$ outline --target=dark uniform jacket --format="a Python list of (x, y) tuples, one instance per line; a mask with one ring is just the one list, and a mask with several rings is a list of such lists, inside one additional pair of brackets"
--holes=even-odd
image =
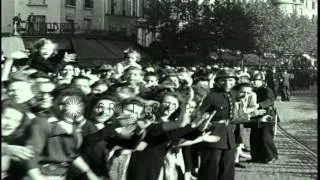
[(211, 123), (212, 124), (209, 129), (212, 133), (214, 135), (220, 136), (221, 137), (220, 141), (219, 141), (215, 143), (202, 143), (202, 147), (203, 146), (211, 148), (226, 149), (231, 149), (236, 147), (234, 131), (234, 125), (229, 124), (229, 125), (224, 124), (220, 123), (217, 123), (217, 121), (224, 120), (231, 120), (232, 118), (233, 111), (235, 99), (234, 95), (232, 93), (228, 93), (223, 90), (216, 87), (207, 95), (207, 96), (204, 100), (200, 108), (200, 112), (207, 112), (211, 114), (213, 111), (217, 111), (214, 117), (212, 118)]

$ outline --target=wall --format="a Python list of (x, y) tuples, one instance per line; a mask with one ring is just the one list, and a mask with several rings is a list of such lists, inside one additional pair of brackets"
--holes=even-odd
[(104, 0), (94, 0), (94, 3), (92, 15), (92, 29), (104, 29)]
[(113, 26), (116, 28), (116, 31), (121, 31), (121, 28), (125, 28), (127, 29), (126, 34), (126, 36), (131, 36), (132, 34), (136, 35), (137, 33), (137, 29), (135, 28), (136, 24), (136, 22), (137, 18), (135, 17), (116, 16), (110, 16), (106, 15), (105, 18), (105, 29), (110, 31), (111, 30), (110, 27)]
[(59, 0), (46, 0), (46, 2), (47, 6), (30, 6), (26, 4), (28, 4), (28, 0), (15, 0), (15, 9), (17, 13), (21, 13), (21, 16), (23, 20), (26, 20), (29, 14), (32, 12), (36, 15), (45, 15), (46, 17), (46, 22), (55, 22), (60, 23), (60, 14), (61, 16), (60, 9), (60, 5), (61, 1)]
[(16, 15), (15, 10), (15, 1), (13, 0), (1, 0), (1, 32), (4, 33), (9, 33), (11, 32), (13, 27), (12, 26), (12, 20), (15, 15)]
[(77, 32), (82, 32), (87, 29), (86, 28), (85, 19), (90, 20), (91, 20), (91, 29), (103, 29), (104, 27), (104, 4), (103, 0), (94, 0), (93, 3), (93, 8), (84, 8), (84, 1), (86, 0), (77, 0), (76, 2), (76, 6), (72, 7), (73, 6), (66, 6), (66, 0), (61, 0), (62, 5), (61, 6), (61, 21), (63, 22), (67, 22), (67, 18), (70, 20), (74, 20), (74, 23), (77, 23), (76, 28)]

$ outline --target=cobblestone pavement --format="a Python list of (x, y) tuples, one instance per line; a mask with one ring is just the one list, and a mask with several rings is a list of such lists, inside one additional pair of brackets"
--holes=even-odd
[[(245, 169), (236, 169), (236, 174), (235, 179), (239, 180), (308, 180), (317, 179), (317, 122), (317, 92), (316, 87), (312, 87), (310, 90), (293, 92), (292, 97), (290, 102), (276, 102), (276, 106), (281, 119), (280, 127), (278, 129), (277, 135), (275, 140), (279, 155), (279, 160), (273, 164), (265, 164), (251, 163), (241, 162), (248, 167)], [(244, 136), (248, 136), (247, 132)]]

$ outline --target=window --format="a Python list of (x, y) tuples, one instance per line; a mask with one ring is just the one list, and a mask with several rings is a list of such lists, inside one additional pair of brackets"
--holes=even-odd
[(71, 6), (76, 6), (76, 0), (66, 0), (66, 5)]
[(304, 0), (300, 0), (301, 3), (304, 4)]
[(34, 5), (43, 6), (47, 6), (46, 1), (47, 0), (28, 0), (28, 4), (26, 5)]
[(91, 19), (84, 19), (84, 26), (85, 30), (91, 30), (92, 26), (92, 22)]
[(127, 28), (123, 27), (121, 28), (120, 29), (121, 33), (125, 35), (127, 34)]
[(313, 0), (312, 5), (312, 9), (315, 9), (315, 2)]
[(116, 26), (109, 26), (109, 31), (112, 32), (116, 32), (117, 30)]
[(84, 7), (87, 8), (93, 8), (93, 0), (85, 0)]
[(106, 3), (106, 14), (111, 15), (125, 16), (136, 17), (142, 17), (143, 15), (143, 5), (144, 1), (142, 0), (107, 0)]

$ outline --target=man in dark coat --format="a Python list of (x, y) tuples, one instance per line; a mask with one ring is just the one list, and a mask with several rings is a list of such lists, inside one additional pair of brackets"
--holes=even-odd
[(273, 67), (272, 70), (268, 71), (266, 75), (266, 80), (267, 86), (273, 90), (276, 98), (277, 98), (279, 89), (279, 85), (278, 74), (275, 67)]
[(293, 77), (293, 75), (288, 73), (285, 69), (281, 75), (280, 80), (280, 89), (282, 101), (290, 101), (290, 81)]
[(19, 35), (21, 27), (21, 22), (23, 22), (21, 19), (21, 15), (19, 12), (18, 15), (13, 18), (13, 28), (14, 26), (12, 34), (15, 35), (15, 32), (19, 33), (17, 34)]
[(31, 13), (30, 14), (27, 18), (27, 32), (29, 33), (33, 33), (34, 31), (35, 17), (33, 12)]
[(233, 118), (233, 112), (235, 99), (233, 94), (231, 94), (231, 90), (234, 86), (236, 82), (237, 76), (233, 69), (226, 68), (221, 70), (217, 72), (215, 79), (216, 85), (207, 96), (204, 100), (200, 108), (200, 112), (206, 113), (210, 119), (210, 114), (214, 116), (211, 120), (211, 124), (207, 129), (212, 132), (212, 133), (221, 137), (220, 141), (213, 143), (202, 143), (200, 148), (201, 158), (201, 163), (198, 176), (198, 180), (206, 180), (210, 179), (223, 180), (234, 180), (235, 157), (235, 153), (236, 147), (234, 131), (234, 125), (228, 124)]
[[(257, 102), (259, 105), (258, 109), (262, 109), (266, 110), (267, 114), (270, 115), (268, 119), (266, 115), (256, 117), (254, 118), (258, 120), (251, 124), (250, 142), (252, 161), (255, 162), (272, 163), (278, 159), (278, 154), (277, 149), (274, 142), (274, 127), (275, 123), (273, 119), (275, 115), (274, 107), (274, 103), (275, 99), (273, 91), (268, 87), (264, 86), (264, 79), (262, 74), (260, 73), (253, 76), (253, 83), (254, 91), (257, 95)], [(260, 121), (264, 119), (269, 121), (262, 121)]]

